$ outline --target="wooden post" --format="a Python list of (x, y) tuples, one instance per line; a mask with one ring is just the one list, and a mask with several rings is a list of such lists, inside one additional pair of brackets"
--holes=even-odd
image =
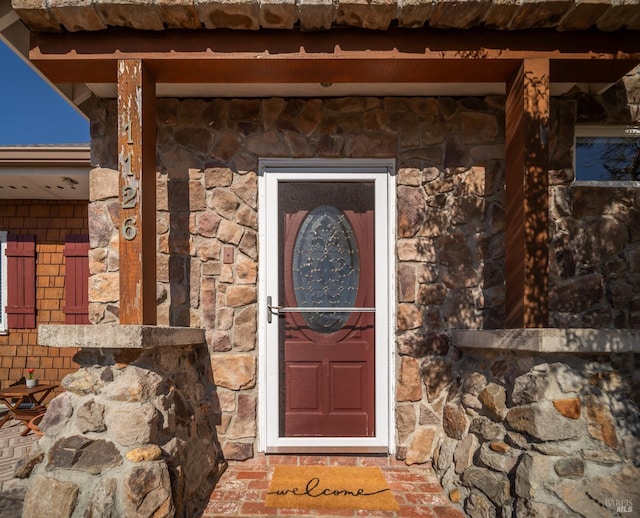
[(155, 83), (141, 60), (137, 59), (118, 60), (118, 146), (120, 201), (120, 237), (119, 244), (120, 266), (119, 274), (120, 286), (120, 324), (156, 325), (156, 176), (155, 157), (156, 153), (155, 108)]
[(544, 327), (548, 326), (549, 230), (548, 201), (548, 182), (549, 156), (547, 140), (550, 96), (549, 59), (524, 59), (520, 67), (507, 85), (506, 116), (506, 200), (505, 217), (506, 221), (505, 246), (506, 309), (505, 326), (513, 328), (527, 328)]

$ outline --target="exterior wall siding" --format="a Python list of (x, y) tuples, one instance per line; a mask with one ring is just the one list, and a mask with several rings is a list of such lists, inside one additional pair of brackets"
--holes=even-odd
[[(34, 235), (36, 248), (36, 324), (63, 324), (65, 320), (64, 312), (65, 264), (63, 253), (66, 234), (87, 234), (87, 201), (80, 201), (0, 200), (0, 229), (19, 235)], [(35, 369), (34, 375), (43, 382), (59, 383), (66, 374), (74, 372), (77, 367), (72, 359), (77, 349), (56, 349), (37, 346), (37, 329), (9, 329), (8, 333), (0, 336), (0, 383), (5, 387), (27, 376), (26, 370), (31, 368)]]

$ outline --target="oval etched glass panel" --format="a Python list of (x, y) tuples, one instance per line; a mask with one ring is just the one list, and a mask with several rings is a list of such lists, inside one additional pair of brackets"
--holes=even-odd
[[(352, 227), (343, 212), (333, 206), (323, 205), (312, 210), (305, 217), (296, 236), (292, 260), (293, 288), (297, 306), (306, 308), (323, 307), (353, 307), (357, 297), (359, 277), (359, 257), (355, 235)], [(331, 333), (339, 330), (344, 326), (351, 312), (303, 312), (301, 314), (311, 329), (321, 333)]]

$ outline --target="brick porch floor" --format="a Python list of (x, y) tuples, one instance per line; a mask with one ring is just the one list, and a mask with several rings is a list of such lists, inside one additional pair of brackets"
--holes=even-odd
[[(384, 457), (330, 456), (306, 456), (261, 455), (250, 461), (231, 463), (218, 484), (204, 513), (202, 518), (229, 517), (283, 516), (313, 517), (364, 516), (397, 517), (464, 518), (463, 514), (451, 505), (430, 466), (410, 467), (392, 458)], [(379, 466), (400, 507), (399, 512), (379, 511), (348, 511), (331, 509), (317, 510), (280, 509), (264, 507), (264, 502), (274, 467), (282, 464), (305, 465), (322, 465)]]
[[(255, 459), (244, 462), (232, 462), (222, 477), (213, 493), (201, 518), (279, 516), (318, 517), (366, 516), (395, 517), (461, 518), (465, 516), (450, 504), (430, 466), (410, 467), (392, 458), (382, 457), (330, 456), (302, 456), (260, 455)], [(263, 505), (274, 466), (284, 464), (319, 465), (379, 466), (400, 507), (400, 512), (349, 511), (333, 510), (304, 510), (267, 508)], [(3, 499), (3, 490), (9, 488), (4, 484), (10, 484), (17, 461), (38, 438), (32, 434), (21, 438), (20, 433), (24, 428), (19, 421), (9, 421), (0, 431), (0, 518), (17, 518), (20, 514), (21, 502)], [(17, 505), (9, 509), (9, 503)]]

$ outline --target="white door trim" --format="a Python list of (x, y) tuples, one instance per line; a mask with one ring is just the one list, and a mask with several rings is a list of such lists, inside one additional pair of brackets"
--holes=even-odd
[[(395, 223), (396, 219), (395, 200), (395, 159), (260, 159), (259, 164), (258, 192), (259, 196), (259, 239), (258, 326), (259, 362), (258, 399), (259, 451), (287, 453), (299, 451), (323, 453), (340, 452), (382, 452), (395, 453), (395, 335)], [(279, 180), (306, 180), (373, 181), (375, 186), (375, 223), (376, 233), (375, 252), (376, 304), (375, 397), (375, 436), (362, 438), (322, 437), (279, 437), (279, 397), (278, 347), (267, 348), (266, 343), (277, 343), (277, 318), (269, 325), (267, 315), (267, 295), (278, 301), (278, 275), (266, 275), (267, 271), (277, 271), (277, 254), (268, 254), (268, 244), (278, 243), (278, 225), (270, 221), (270, 215), (277, 214), (277, 188)], [(376, 229), (387, 229), (381, 233)], [(277, 250), (277, 244), (270, 249)]]

